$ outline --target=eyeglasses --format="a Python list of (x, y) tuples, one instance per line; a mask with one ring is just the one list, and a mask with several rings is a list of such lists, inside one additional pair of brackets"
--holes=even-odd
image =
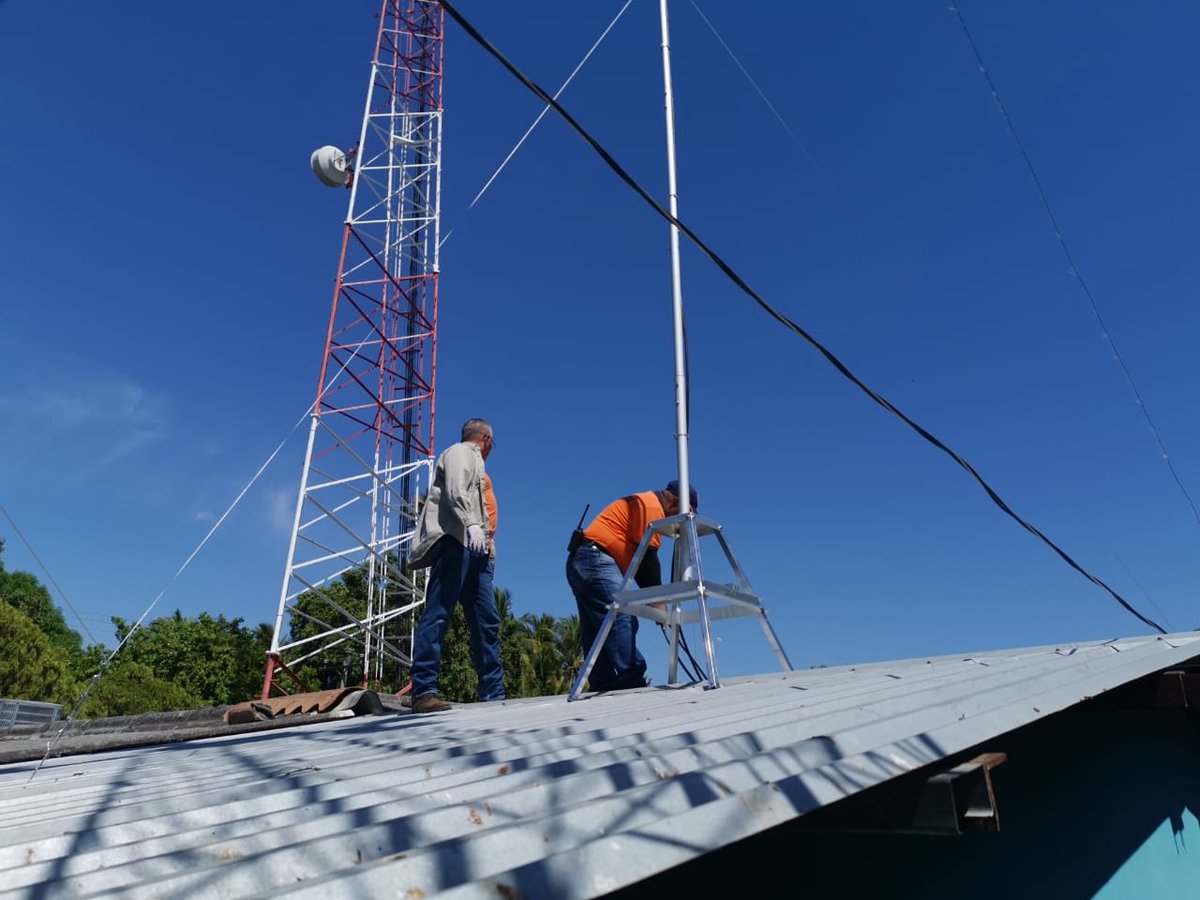
[(496, 446), (496, 443), (493, 435), (489, 433), (486, 437), (493, 448)]

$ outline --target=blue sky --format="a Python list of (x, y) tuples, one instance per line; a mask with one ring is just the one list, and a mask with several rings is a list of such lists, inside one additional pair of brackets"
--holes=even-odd
[[(0, 388), (0, 498), (97, 637), (110, 640), (109, 615), (139, 616), (313, 399), (347, 196), (318, 186), (307, 165), (313, 147), (355, 141), (373, 40), (376, 2), (211, 5), (0, 2), (0, 115), (7, 152), (0, 188), (0, 324), (5, 360)], [(761, 100), (687, 0), (672, 3), (681, 216), (769, 300), (828, 345), (867, 382), (973, 462), (1006, 500), (1082, 563), (1171, 630), (1195, 628), (1200, 526), (1172, 477), (1075, 279), (955, 17), (945, 4), (720, 4), (695, 0), (804, 146), (803, 150)], [(565, 541), (581, 510), (674, 477), (668, 230), (560, 122), (549, 116), (475, 209), (468, 202), (539, 111), (539, 104), (452, 24), (447, 23), (443, 234), (437, 415), (440, 449), (467, 416), (490, 418), (499, 444), (489, 463), (502, 505), (497, 583), (512, 590), (517, 613), (573, 611), (562, 569)], [(1013, 523), (951, 462), (869, 401), (685, 245), (683, 267), (692, 374), (692, 470), (705, 513), (720, 521), (797, 667), (1145, 634), (1146, 628)], [(1192, 3), (1019, 3), (961, 7), (1051, 202), (1067, 242), (1188, 490), (1200, 498), (1200, 423), (1195, 415), (1200, 129), (1193, 43), (1200, 12)], [(275, 611), (303, 450), (302, 428), (155, 611), (213, 612), (267, 622)], [(636, 0), (561, 100), (655, 194), (666, 194), (657, 3)], [(619, 9), (621, 2), (462, 3), (461, 10), (538, 82), (556, 88)], [(775, 663), (752, 621), (719, 625), (721, 674), (771, 672)], [(42, 573), (4, 521), (5, 566)], [(663, 680), (661, 640), (645, 631), (653, 676)]]

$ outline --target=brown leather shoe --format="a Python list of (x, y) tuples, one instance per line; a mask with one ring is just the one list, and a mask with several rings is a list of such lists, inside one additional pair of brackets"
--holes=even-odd
[(436, 694), (428, 694), (415, 698), (412, 702), (412, 712), (420, 714), (438, 712), (452, 709), (451, 704), (443, 700)]

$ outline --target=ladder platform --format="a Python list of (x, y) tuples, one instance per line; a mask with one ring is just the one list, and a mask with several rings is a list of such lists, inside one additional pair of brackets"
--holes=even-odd
[(675, 620), (682, 624), (691, 624), (701, 621), (699, 609), (681, 609), (682, 602), (696, 599), (698, 592), (703, 588), (707, 601), (724, 601), (724, 605), (708, 606), (708, 616), (713, 619), (725, 619), (762, 614), (764, 610), (761, 601), (755, 594), (744, 592), (730, 585), (706, 581), (686, 580), (648, 588), (625, 591), (615, 596), (612, 608), (619, 612), (646, 618), (666, 625)]
[[(734, 556), (718, 523), (689, 512), (657, 520), (649, 524), (627, 568), (620, 588), (607, 606), (607, 612), (568, 694), (568, 702), (578, 699), (618, 615), (630, 615), (655, 621), (669, 630), (668, 684), (676, 683), (682, 626), (697, 623), (701, 626), (708, 671), (704, 677), (710, 690), (719, 687), (711, 620), (756, 616), (783, 669), (790, 672), (792, 666), (767, 619), (766, 611)], [(676, 579), (669, 583), (645, 588), (635, 587), (634, 576), (655, 534), (676, 539), (672, 574)], [(700, 558), (699, 540), (700, 536), (715, 536), (738, 582), (738, 586), (704, 579)]]

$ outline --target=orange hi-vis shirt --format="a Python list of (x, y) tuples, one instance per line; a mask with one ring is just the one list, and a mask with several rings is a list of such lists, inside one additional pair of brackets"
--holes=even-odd
[[(649, 523), (665, 517), (665, 513), (656, 492), (651, 491), (624, 497), (612, 503), (599, 513), (584, 531), (584, 538), (595, 543), (616, 561), (622, 573), (626, 572)], [(661, 535), (656, 534), (651, 537), (650, 547), (658, 548), (661, 542)]]
[(497, 528), (498, 508), (491, 477), (485, 472), (482, 477), (485, 504), (489, 525), (488, 536), (489, 540), (493, 539)]

